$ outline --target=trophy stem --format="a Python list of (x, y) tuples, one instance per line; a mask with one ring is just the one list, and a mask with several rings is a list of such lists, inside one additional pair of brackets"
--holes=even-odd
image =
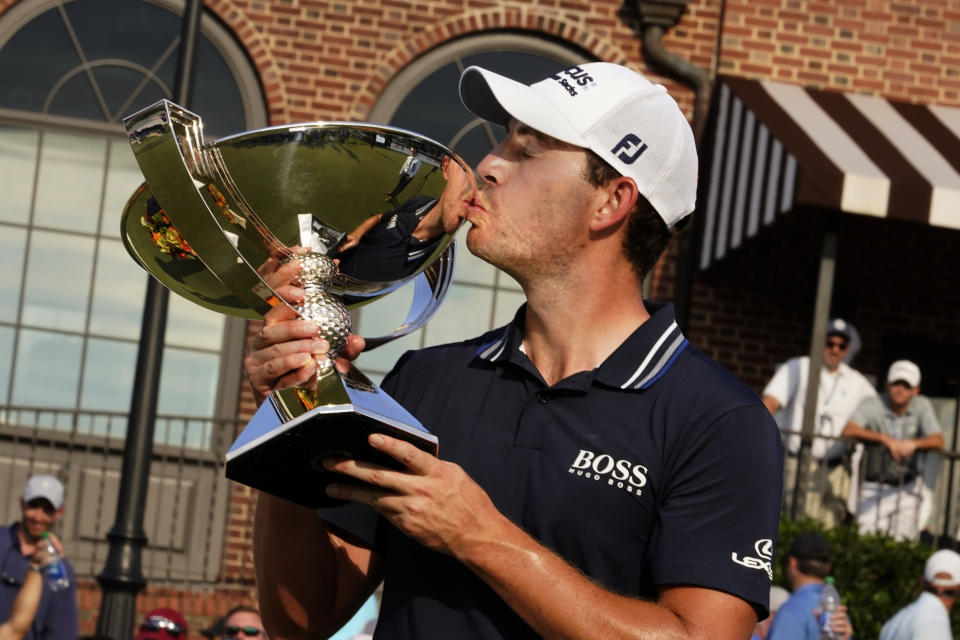
[(318, 374), (323, 375), (332, 369), (332, 361), (345, 353), (346, 341), (352, 329), (352, 320), (345, 306), (340, 299), (329, 292), (330, 284), (338, 272), (337, 264), (327, 255), (317, 252), (311, 252), (298, 257), (302, 265), (301, 284), (305, 292), (303, 304), (294, 307), (302, 318), (315, 322), (319, 325), (318, 336), (327, 340), (331, 348), (326, 358), (318, 359)]

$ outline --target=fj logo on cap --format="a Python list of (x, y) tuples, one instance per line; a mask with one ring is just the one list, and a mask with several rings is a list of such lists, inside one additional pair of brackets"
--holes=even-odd
[(636, 134), (629, 133), (620, 140), (610, 152), (615, 155), (623, 162), (629, 165), (636, 161), (640, 156), (648, 147)]
[(588, 88), (596, 85), (596, 81), (585, 71), (580, 66), (575, 66), (566, 69), (550, 77), (556, 81), (573, 97), (578, 95), (576, 86), (583, 88)]

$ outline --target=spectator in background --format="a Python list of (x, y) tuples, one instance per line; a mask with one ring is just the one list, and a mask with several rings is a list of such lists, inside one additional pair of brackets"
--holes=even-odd
[[(0, 626), (0, 640), (21, 640), (29, 633), (31, 625), (34, 619), (44, 591), (44, 570), (50, 559), (41, 546), (31, 558), (28, 571), (18, 592), (8, 616)], [(59, 541), (51, 535), (52, 540), (63, 556)]]
[[(828, 325), (817, 399), (817, 415), (814, 425), (816, 435), (839, 437), (844, 427), (862, 400), (877, 396), (874, 388), (864, 376), (845, 363), (855, 331), (851, 324), (840, 318), (833, 318)], [(811, 451), (811, 465), (806, 474), (806, 496), (805, 513), (817, 516), (828, 528), (847, 520), (847, 502), (850, 491), (850, 472), (845, 464), (846, 444), (840, 441), (814, 438)], [(784, 461), (785, 487), (792, 487), (796, 478), (800, 447), (800, 432), (802, 428), (810, 362), (809, 355), (792, 358), (779, 367), (762, 393), (763, 403), (776, 418), (782, 431), (791, 435), (785, 439), (787, 454)], [(788, 491), (783, 504), (785, 510), (792, 509), (792, 492)]]
[(919, 520), (920, 512), (922, 472), (915, 452), (923, 450), (943, 450), (941, 428), (929, 399), (919, 394), (921, 375), (918, 365), (907, 360), (898, 360), (891, 365), (887, 375), (886, 390), (881, 397), (868, 398), (863, 401), (844, 428), (843, 436), (875, 444), (866, 448), (863, 465), (863, 479), (857, 511), (857, 519), (862, 532), (882, 531), (899, 538), (915, 538), (922, 524)]
[(264, 630), (259, 611), (255, 608), (245, 605), (239, 605), (228, 611), (224, 618), (222, 636), (223, 640), (243, 640), (243, 638), (255, 638), (259, 640), (267, 640), (267, 635)]
[(960, 555), (951, 550), (943, 549), (932, 554), (925, 564), (923, 579), (924, 590), (916, 600), (896, 613), (892, 618), (885, 623), (880, 633), (879, 640), (953, 640), (949, 614), (960, 593)]
[[(30, 571), (31, 559), (37, 551), (39, 541), (45, 532), (49, 532), (64, 513), (64, 487), (57, 478), (47, 475), (35, 475), (27, 479), (20, 502), (22, 516), (20, 521), (0, 531), (0, 614), (0, 620), (9, 619), (15, 601)], [(74, 571), (69, 562), (64, 559), (64, 568), (70, 584), (69, 588), (53, 591), (42, 580), (42, 595), (28, 632), (24, 637), (28, 640), (75, 640), (78, 634), (78, 617)]]
[[(820, 594), (825, 580), (831, 569), (830, 545), (815, 531), (798, 535), (791, 545), (788, 557), (787, 576), (794, 592), (779, 609), (773, 620), (766, 640), (819, 640), (820, 636), (817, 613)], [(831, 626), (841, 640), (849, 640), (854, 630), (846, 614), (846, 607), (841, 605), (831, 618)]]
[(134, 640), (186, 640), (188, 636), (188, 626), (184, 618), (178, 611), (168, 608), (158, 608), (149, 611), (138, 627)]
[(780, 607), (790, 597), (790, 592), (786, 589), (778, 585), (771, 586), (769, 606), (769, 615), (764, 619), (757, 623), (752, 640), (767, 640), (773, 619)]

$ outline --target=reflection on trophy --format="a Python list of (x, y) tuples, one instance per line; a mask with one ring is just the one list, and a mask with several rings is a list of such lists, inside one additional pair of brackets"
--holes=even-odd
[[(317, 385), (272, 392), (226, 454), (226, 477), (308, 507), (330, 504), (322, 488), (334, 476), (321, 467), (322, 458), (333, 454), (365, 459), (396, 468), (397, 462), (367, 446), (367, 436), (375, 431), (403, 439), (436, 456), (438, 442), (417, 420), (355, 368), (342, 376), (331, 362), (343, 352), (352, 325), (348, 310), (380, 298), (413, 279), (413, 302), (404, 322), (386, 336), (366, 338), (369, 349), (419, 328), (439, 306), (452, 278), (454, 245), (451, 238), (460, 220), (444, 203), (445, 175), (450, 170), (470, 172), (446, 147), (412, 132), (371, 124), (332, 122), (289, 125), (242, 133), (213, 142), (204, 141), (201, 118), (166, 99), (123, 120), (145, 181), (132, 196), (124, 211), (121, 236), (134, 259), (172, 291), (210, 310), (246, 318), (260, 318), (274, 306), (289, 304), (277, 294), (270, 276), (278, 260), (301, 260), (300, 285), (306, 293), (305, 301), (294, 309), (301, 317), (316, 322), (332, 350), (318, 361)], [(394, 185), (412, 156), (421, 166), (384, 212), (383, 192)]]

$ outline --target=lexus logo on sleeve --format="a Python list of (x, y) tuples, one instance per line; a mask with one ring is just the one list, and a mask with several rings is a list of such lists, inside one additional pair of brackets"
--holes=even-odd
[(767, 573), (768, 577), (772, 580), (773, 576), (771, 560), (773, 556), (773, 541), (770, 539), (760, 539), (755, 542), (755, 549), (756, 557), (752, 556), (747, 556), (739, 557), (737, 553), (733, 552), (731, 556), (732, 561), (748, 568), (754, 569), (763, 570)]

